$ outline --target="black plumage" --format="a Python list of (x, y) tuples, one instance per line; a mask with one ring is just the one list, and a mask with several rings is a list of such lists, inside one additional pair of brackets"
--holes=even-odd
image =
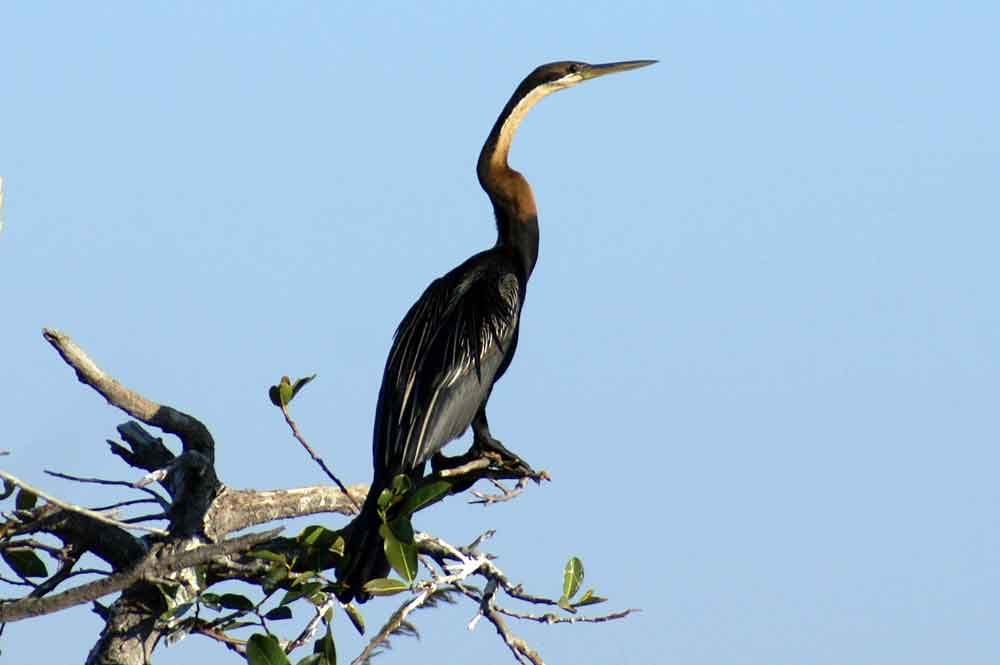
[(536, 208), (531, 188), (522, 175), (508, 166), (507, 156), (514, 133), (527, 111), (545, 95), (601, 75), (647, 65), (654, 61), (635, 61), (602, 65), (566, 61), (537, 67), (517, 88), (491, 130), (480, 155), (476, 172), (493, 205), (499, 235), (493, 248), (477, 254), (430, 284), (400, 322), (386, 363), (376, 411), (373, 441), (374, 477), (362, 511), (345, 530), (347, 561), (338, 575), (345, 588), (339, 595), (342, 600), (368, 598), (361, 588), (369, 579), (386, 576), (390, 572), (379, 530), (378, 497), (398, 473), (420, 480), (426, 461), (472, 425), (475, 451), (493, 451), (519, 464), (524, 464), (490, 435), (485, 408), (494, 384), (506, 371), (515, 352), (527, 284), (537, 260), (539, 235)]
[(496, 249), (478, 254), (431, 284), (402, 320), (387, 362), (377, 410), (374, 446), (377, 472), (400, 473), (416, 469), (447, 443), (463, 433), (488, 397), (493, 384), (506, 370), (516, 346), (519, 317), (527, 279)]

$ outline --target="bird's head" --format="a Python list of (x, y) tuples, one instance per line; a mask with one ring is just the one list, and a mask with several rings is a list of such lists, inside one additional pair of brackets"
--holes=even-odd
[(575, 85), (581, 82), (609, 74), (639, 68), (656, 63), (656, 60), (634, 60), (601, 64), (592, 64), (576, 61), (561, 61), (541, 65), (531, 72), (519, 85), (498, 118), (480, 154), (477, 170), (481, 184), (496, 204), (525, 212), (525, 216), (531, 216), (535, 209), (530, 190), (522, 176), (508, 167), (507, 158), (513, 135), (527, 113), (536, 103), (549, 94)]
[(537, 89), (544, 90), (545, 94), (573, 86), (583, 81), (609, 74), (638, 68), (654, 64), (657, 60), (635, 60), (629, 61), (600, 64), (592, 64), (576, 61), (562, 61), (545, 64), (538, 67), (522, 82), (522, 87), (526, 92)]

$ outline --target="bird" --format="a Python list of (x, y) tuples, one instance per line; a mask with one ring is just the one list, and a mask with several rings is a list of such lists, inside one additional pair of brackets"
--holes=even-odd
[(339, 600), (365, 602), (369, 596), (362, 588), (367, 581), (387, 576), (390, 568), (379, 532), (378, 498), (399, 473), (419, 481), (427, 462), (446, 464), (440, 450), (472, 426), (473, 440), (469, 455), (495, 453), (515, 467), (530, 471), (530, 467), (491, 434), (485, 408), (495, 383), (506, 373), (517, 347), (520, 319), (528, 282), (538, 260), (539, 230), (536, 202), (525, 176), (508, 166), (508, 155), (515, 132), (530, 109), (547, 95), (605, 75), (652, 65), (656, 60), (637, 60), (600, 64), (566, 60), (537, 66), (518, 86), (496, 120), (483, 145), (477, 163), (478, 181), (493, 205), (498, 238), (492, 248), (477, 253), (430, 284), (399, 323), (386, 363), (377, 402), (373, 436), (373, 480), (361, 511), (345, 529), (347, 564), (338, 572)]

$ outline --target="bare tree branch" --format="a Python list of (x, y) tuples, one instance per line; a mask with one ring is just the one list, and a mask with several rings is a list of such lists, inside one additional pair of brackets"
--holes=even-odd
[(597, 616), (584, 616), (580, 615), (560, 616), (554, 613), (536, 614), (518, 612), (494, 605), (495, 610), (502, 614), (514, 618), (547, 624), (602, 623), (622, 619), (641, 610), (637, 608), (632, 608)]
[(414, 598), (402, 604), (390, 617), (385, 624), (359, 655), (352, 661), (352, 665), (360, 665), (367, 662), (379, 647), (383, 645), (393, 633), (403, 625), (408, 615), (425, 604), (432, 597), (442, 589), (456, 585), (479, 570), (482, 564), (488, 561), (484, 555), (468, 556), (446, 542), (423, 533), (417, 533), (414, 538), (418, 544), (433, 543), (439, 551), (444, 551), (456, 564), (442, 565), (454, 572), (441, 576), (434, 575), (430, 580), (418, 583), (413, 588), (418, 592)]
[(126, 529), (140, 530), (162, 536), (166, 536), (167, 532), (161, 529), (128, 524), (80, 506), (59, 500), (4, 471), (0, 470), (0, 477), (44, 499), (48, 502), (61, 508), (84, 515), (96, 521)]
[(0, 604), (0, 622), (11, 622), (44, 615), (93, 601), (105, 595), (123, 590), (142, 580), (162, 577), (176, 571), (202, 564), (214, 558), (244, 551), (272, 539), (280, 532), (281, 528), (259, 533), (251, 534), (212, 545), (208, 545), (162, 557), (165, 548), (155, 548), (143, 560), (128, 570), (46, 598), (27, 598)]
[(508, 488), (497, 480), (491, 478), (490, 481), (494, 486), (501, 490), (501, 494), (496, 495), (492, 495), (477, 491), (471, 493), (478, 499), (468, 503), (475, 504), (481, 504), (487, 506), (497, 503), (509, 501), (520, 495), (526, 487), (528, 478), (522, 478), (517, 481), (514, 488)]
[(170, 507), (170, 502), (153, 490), (146, 487), (137, 487), (135, 483), (127, 481), (108, 480), (96, 478), (92, 478), (80, 477), (45, 469), (43, 473), (59, 478), (76, 482), (112, 486), (121, 486), (139, 490), (148, 494), (165, 509)]
[(147, 548), (145, 542), (117, 526), (95, 521), (88, 516), (52, 505), (48, 504), (27, 511), (19, 511), (18, 516), (23, 520), (22, 524), (12, 527), (8, 532), (8, 537), (31, 533), (48, 533), (96, 555), (118, 571), (131, 565), (145, 555)]
[(297, 637), (286, 644), (284, 650), (286, 654), (290, 654), (296, 649), (300, 647), (315, 636), (319, 624), (328, 610), (333, 607), (336, 600), (331, 595), (329, 600), (321, 605), (315, 608), (315, 615), (306, 625)]
[(368, 489), (366, 484), (357, 484), (348, 488), (352, 501), (339, 490), (330, 486), (319, 486), (267, 491), (223, 489), (211, 504), (204, 518), (205, 533), (212, 539), (219, 539), (227, 534), (244, 528), (277, 520), (323, 513), (336, 513), (348, 515), (354, 514), (354, 501), (363, 501)]
[(112, 452), (125, 461), (128, 465), (148, 471), (152, 471), (168, 465), (175, 457), (174, 453), (163, 443), (161, 438), (154, 436), (148, 432), (136, 421), (131, 420), (116, 427), (118, 433), (130, 448), (126, 448), (113, 440), (107, 440)]
[(246, 657), (246, 641), (233, 638), (228, 635), (224, 632), (208, 625), (201, 620), (193, 620), (190, 626), (190, 633), (203, 635), (223, 644), (230, 650), (242, 657)]
[(544, 665), (544, 662), (538, 652), (531, 649), (523, 639), (517, 637), (510, 632), (500, 614), (492, 607), (487, 607), (484, 611), (484, 615), (488, 621), (492, 624), (519, 663), (524, 663), (526, 660), (534, 665)]
[[(50, 475), (78, 482), (133, 487), (160, 481), (173, 501), (144, 488), (166, 510), (163, 514), (113, 519), (104, 514), (60, 501), (1, 471), (0, 476), (47, 500), (51, 504), (18, 511), (4, 526), (2, 549), (45, 551), (59, 562), (59, 570), (39, 584), (26, 579), (3, 581), (32, 588), (27, 597), (0, 603), (0, 623), (47, 614), (92, 601), (106, 624), (88, 659), (88, 665), (113, 661), (135, 665), (148, 662), (157, 643), (188, 632), (203, 634), (245, 657), (246, 643), (224, 632), (245, 623), (238, 619), (247, 609), (208, 622), (196, 616), (181, 621), (179, 613), (209, 587), (226, 579), (262, 587), (266, 595), (252, 608), (264, 630), (270, 632), (261, 606), (280, 589), (312, 579), (326, 580), (322, 572), (306, 572), (302, 565), (317, 565), (325, 571), (335, 564), (337, 553), (320, 564), (302, 563), (294, 539), (273, 539), (281, 529), (224, 540), (229, 533), (276, 520), (322, 513), (354, 514), (368, 492), (366, 485), (344, 486), (309, 445), (285, 408), (281, 409), (293, 435), (336, 485), (267, 491), (229, 489), (218, 480), (214, 465), (214, 442), (208, 429), (196, 418), (151, 401), (106, 375), (68, 335), (46, 329), (43, 336), (75, 371), (78, 379), (137, 420), (180, 437), (184, 454), (176, 455), (134, 420), (117, 428), (128, 447), (109, 440), (112, 452), (132, 466), (149, 472), (140, 483), (85, 478), (49, 471)], [(399, 607), (353, 662), (365, 663), (395, 635), (416, 635), (410, 616), (417, 610), (462, 595), (476, 602), (478, 611), (468, 627), (471, 631), (482, 617), (491, 623), (518, 664), (543, 665), (541, 656), (510, 630), (504, 617), (546, 624), (599, 623), (624, 618), (636, 610), (630, 609), (598, 616), (564, 616), (554, 611), (533, 613), (502, 607), (496, 602), (498, 593), (533, 605), (556, 606), (560, 601), (530, 594), (514, 583), (478, 547), (492, 534), (488, 531), (466, 547), (454, 547), (441, 539), (421, 533), (414, 538), (421, 558), (431, 577), (411, 584), (412, 596)], [(511, 500), (524, 491), (528, 480), (549, 480), (549, 474), (472, 450), (462, 456), (431, 461), (434, 472), (419, 482), (431, 484), (447, 478), (451, 493), (458, 494), (482, 478), (491, 481), (501, 494), (472, 493), (484, 505)], [(83, 553), (91, 552), (109, 563), (114, 573), (57, 594), (54, 590), (72, 576), (104, 572), (76, 567)], [(280, 642), (288, 654), (314, 638), (328, 606), (321, 606), (295, 639)], [(132, 536), (124, 530), (146, 519), (169, 519), (169, 531), (140, 527), (157, 534), (163, 541)], [(24, 535), (45, 532), (62, 540), (61, 548)], [(104, 609), (95, 600), (120, 590), (122, 595)], [(273, 540), (254, 556), (232, 556)], [(472, 576), (486, 580), (481, 591), (469, 581)], [(133, 505), (138, 501), (121, 501), (110, 507)], [(515, 480), (513, 488), (498, 481)]]
[(91, 387), (104, 397), (110, 404), (122, 410), (140, 421), (169, 433), (177, 435), (181, 440), (185, 450), (196, 450), (214, 459), (214, 442), (207, 428), (199, 420), (172, 408), (158, 404), (127, 388), (101, 370), (79, 346), (67, 335), (52, 329), (43, 329), (43, 336), (57, 351), (66, 363), (73, 367), (79, 381)]

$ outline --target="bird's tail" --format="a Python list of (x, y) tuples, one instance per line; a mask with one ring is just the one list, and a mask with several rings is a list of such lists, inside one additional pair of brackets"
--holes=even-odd
[(381, 484), (373, 483), (360, 512), (343, 531), (345, 539), (345, 561), (343, 567), (338, 567), (338, 579), (345, 587), (336, 593), (339, 600), (346, 603), (356, 598), (359, 603), (365, 603), (371, 596), (362, 590), (365, 583), (373, 579), (386, 577), (390, 570), (390, 565), (384, 551), (384, 541), (379, 532), (381, 521), (378, 511), (378, 499), (382, 489)]

